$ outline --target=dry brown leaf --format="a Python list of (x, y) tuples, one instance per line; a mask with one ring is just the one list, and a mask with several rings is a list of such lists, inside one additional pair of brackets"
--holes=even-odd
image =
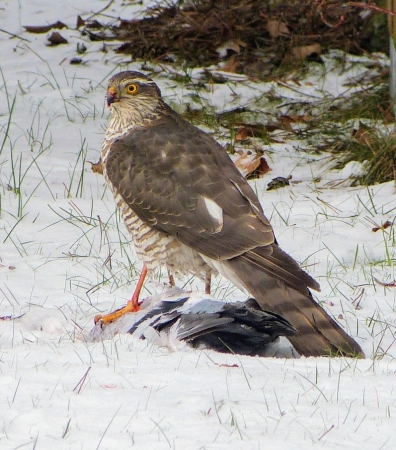
[(372, 230), (374, 232), (376, 232), (380, 230), (384, 230), (392, 226), (392, 224), (388, 219), (387, 221), (380, 225), (373, 227)]
[(270, 132), (274, 131), (279, 128), (275, 125), (269, 124), (263, 125), (265, 124), (258, 124), (238, 123), (239, 127), (237, 128), (235, 136), (235, 141), (238, 142), (243, 141), (251, 137), (253, 138), (258, 137), (262, 137), (268, 133), (265, 132)]
[[(102, 29), (104, 25), (99, 22), (98, 20), (94, 19), (90, 20), (88, 20), (84, 22), (85, 27), (87, 28), (94, 29)], [(120, 27), (122, 22), (123, 22), (121, 19), (120, 25)]]
[(269, 166), (266, 160), (263, 156), (258, 155), (248, 151), (243, 151), (236, 160), (235, 164), (244, 177), (248, 179), (257, 178), (272, 170)]
[(241, 47), (247, 47), (247, 44), (241, 40), (239, 39), (235, 39), (237, 40), (230, 40), (226, 42), (221, 46), (221, 50), (224, 51), (230, 50), (236, 53), (240, 53)]
[(311, 119), (311, 117), (307, 115), (302, 115), (293, 114), (289, 115), (281, 115), (280, 118), (281, 124), (284, 126), (282, 127), (288, 131), (293, 132), (294, 132), (294, 130), (292, 126), (293, 123), (305, 122), (309, 122)]
[(46, 33), (50, 31), (52, 29), (60, 29), (68, 27), (63, 23), (59, 21), (49, 25), (41, 26), (24, 26), (24, 27), (27, 32), (34, 33)]
[(266, 28), (272, 38), (276, 38), (282, 35), (286, 35), (290, 34), (286, 23), (276, 20), (269, 20), (267, 23)]
[(283, 115), (280, 117), (280, 121), (283, 126), (284, 127), (279, 127), (288, 131), (293, 132), (294, 132), (294, 128), (290, 125), (295, 122), (292, 118), (286, 115)]
[(272, 132), (273, 132), (279, 129), (280, 128), (278, 124), (276, 123), (272, 123), (274, 124), (270, 124), (264, 125), (265, 130), (271, 133)]
[(245, 127), (241, 127), (236, 131), (235, 138), (235, 142), (238, 142), (243, 141), (252, 136), (249, 129)]
[(322, 48), (320, 44), (319, 43), (315, 43), (313, 44), (304, 46), (300, 46), (292, 47), (290, 53), (291, 58), (293, 59), (302, 60), (311, 55), (315, 53), (319, 55), (322, 53)]
[(357, 142), (363, 145), (366, 145), (370, 147), (373, 141), (376, 140), (376, 135), (374, 131), (360, 122), (359, 124), (359, 128), (357, 130), (353, 130), (352, 135)]
[(232, 56), (221, 69), (222, 71), (227, 72), (233, 73), (237, 73), (237, 71), (240, 67), (240, 63), (237, 60), (235, 56)]
[(85, 21), (82, 19), (80, 15), (77, 16), (76, 27), (77, 29), (85, 25)]
[(46, 39), (50, 42), (50, 46), (56, 46), (62, 44), (66, 44), (69, 42), (58, 32), (52, 32), (50, 36)]
[(305, 114), (306, 115), (293, 114), (289, 114), (291, 115), (283, 115), (282, 118), (287, 118), (291, 121), (296, 123), (301, 122), (307, 122), (311, 120), (311, 117)]
[(244, 141), (250, 137), (254, 137), (262, 133), (262, 131), (263, 127), (252, 124), (252, 125), (248, 124), (244, 124), (241, 126), (236, 130), (235, 139), (236, 142)]

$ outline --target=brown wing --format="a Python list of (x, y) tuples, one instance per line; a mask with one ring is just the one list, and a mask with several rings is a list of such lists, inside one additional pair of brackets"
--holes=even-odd
[(106, 163), (107, 176), (124, 200), (137, 215), (153, 227), (178, 237), (182, 242), (208, 257), (216, 259), (229, 259), (256, 247), (271, 245), (274, 241), (272, 227), (266, 219), (256, 196), (221, 146), (209, 136), (171, 112), (147, 127), (132, 131), (112, 144), (110, 153)]

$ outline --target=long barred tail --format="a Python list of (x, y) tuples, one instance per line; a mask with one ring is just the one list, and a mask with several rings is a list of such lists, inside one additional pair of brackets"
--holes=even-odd
[(305, 356), (343, 356), (363, 358), (364, 354), (359, 344), (342, 329), (312, 297), (308, 287), (318, 290), (320, 285), (299, 267), (295, 260), (285, 253), (275, 243), (269, 255), (268, 247), (255, 249), (240, 256), (227, 261), (227, 272), (233, 272), (236, 277), (236, 282), (243, 285), (255, 298), (258, 304), (264, 309), (280, 315), (290, 322), (297, 330), (297, 334), (288, 338), (298, 352)]

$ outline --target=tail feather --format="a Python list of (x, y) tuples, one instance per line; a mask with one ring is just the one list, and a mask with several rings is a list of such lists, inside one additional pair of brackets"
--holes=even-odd
[(297, 334), (288, 338), (298, 352), (305, 356), (331, 356), (341, 355), (353, 357), (364, 357), (362, 349), (326, 312), (312, 297), (308, 287), (319, 289), (317, 282), (301, 269), (295, 261), (275, 244), (273, 254), (268, 257), (268, 250), (261, 252), (259, 248), (223, 263), (227, 265), (226, 272), (235, 274), (236, 284), (242, 284), (255, 298), (258, 304), (264, 309), (280, 315), (290, 322), (297, 330)]

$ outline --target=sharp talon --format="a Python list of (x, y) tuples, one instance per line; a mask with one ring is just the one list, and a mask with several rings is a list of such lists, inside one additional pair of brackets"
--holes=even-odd
[(128, 313), (134, 313), (140, 310), (139, 299), (139, 295), (145, 278), (147, 273), (147, 268), (148, 267), (144, 266), (134, 293), (131, 299), (127, 304), (127, 305), (112, 312), (104, 315), (100, 314), (95, 315), (94, 320), (95, 325), (101, 320), (101, 325), (102, 329), (106, 324), (116, 321), (124, 315)]
[(98, 314), (94, 316), (94, 322), (95, 326), (101, 319), (102, 321), (103, 316), (100, 314)]

